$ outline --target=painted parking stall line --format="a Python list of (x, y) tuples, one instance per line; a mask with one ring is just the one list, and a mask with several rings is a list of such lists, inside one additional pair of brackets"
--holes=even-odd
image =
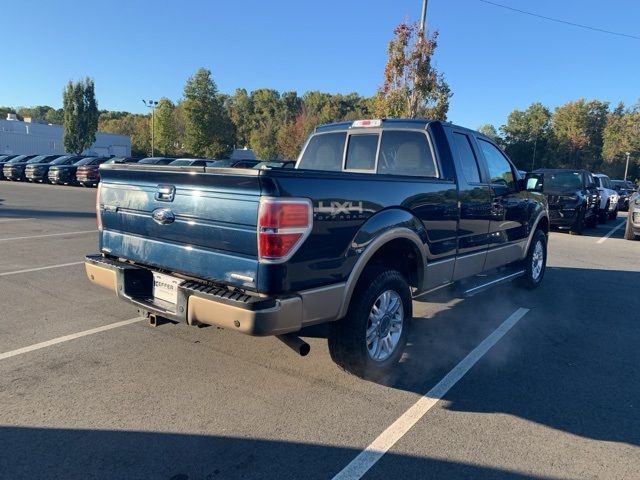
[(99, 333), (121, 327), (142, 321), (144, 319), (137, 316), (137, 318), (121, 321), (88, 330), (83, 331), (42, 342), (29, 346), (10, 351), (4, 353), (0, 353), (0, 361), (9, 358), (24, 354), (73, 340), (87, 336)]
[(441, 400), (444, 396), (483, 356), (530, 311), (525, 308), (520, 308), (511, 315), (495, 330), (476, 347), (430, 390), (407, 410), (342, 470), (334, 476), (332, 480), (360, 480), (370, 468), (374, 466), (394, 444), (398, 441), (432, 408)]
[(70, 266), (79, 265), (84, 263), (84, 261), (76, 261), (78, 262), (73, 262), (61, 264), (32, 268), (14, 271), (0, 273), (0, 277), (27, 273), (45, 270), (65, 267)]
[(27, 236), (14, 237), (6, 238), (0, 238), (0, 242), (14, 241), (19, 240), (34, 239), (52, 237), (60, 236), (77, 235), (87, 234), (91, 233), (95, 233), (98, 231), (94, 229), (95, 230), (78, 231), (59, 233), (39, 235)]
[(597, 244), (601, 244), (605, 242), (608, 239), (618, 230), (623, 226), (625, 225), (626, 221), (626, 220), (611, 229), (608, 233), (596, 242)]
[(35, 220), (35, 218), (0, 218), (0, 223), (6, 223), (15, 222), (26, 221)]

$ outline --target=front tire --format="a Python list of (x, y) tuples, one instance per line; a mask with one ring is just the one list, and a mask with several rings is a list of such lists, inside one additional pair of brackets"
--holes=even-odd
[(585, 223), (584, 216), (585, 218), (585, 211), (581, 209), (578, 213), (574, 224), (571, 228), (570, 230), (570, 234), (575, 235), (580, 235), (582, 234)]
[(594, 228), (596, 227), (598, 222), (598, 218), (597, 211), (593, 212), (592, 213), (592, 214), (585, 223), (588, 228)]
[(631, 220), (632, 212), (629, 212), (626, 223), (625, 227), (624, 238), (627, 240), (638, 240), (638, 236), (635, 235), (632, 228)]
[(412, 303), (409, 285), (401, 273), (392, 269), (374, 267), (365, 270), (352, 296), (347, 315), (344, 319), (334, 322), (328, 339), (329, 351), (334, 362), (346, 371), (365, 379), (376, 380), (386, 377), (398, 363), (406, 345), (412, 317)]
[(537, 230), (534, 234), (526, 257), (524, 261), (525, 272), (524, 276), (520, 278), (520, 285), (527, 289), (534, 289), (538, 287), (542, 281), (546, 270), (547, 250), (547, 237), (542, 230)]
[(607, 203), (604, 209), (600, 210), (599, 213), (599, 223), (601, 224), (605, 224), (607, 221), (608, 215), (609, 203)]

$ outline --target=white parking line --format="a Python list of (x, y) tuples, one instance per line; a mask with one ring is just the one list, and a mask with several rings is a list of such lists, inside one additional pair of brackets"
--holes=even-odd
[(627, 220), (624, 221), (613, 228), (604, 236), (595, 243), (600, 244), (604, 242), (609, 238), (619, 229), (623, 226), (625, 225), (626, 221)]
[(141, 321), (142, 318), (138, 317), (138, 318), (126, 320), (91, 329), (73, 334), (67, 335), (43, 342), (4, 353), (0, 353), (0, 360), (2, 360), (58, 344), (83, 337), (106, 331)]
[(63, 233), (47, 234), (42, 235), (26, 236), (16, 237), (4, 238), (0, 238), (0, 242), (20, 240), (28, 239), (32, 239), (58, 236), (75, 235), (94, 233), (98, 231), (94, 229), (95, 230), (81, 231), (67, 232)]
[(73, 262), (55, 265), (40, 267), (33, 268), (20, 270), (0, 273), (0, 277), (32, 272), (44, 270), (64, 267), (69, 266), (83, 264), (83, 261), (79, 261), (77, 262)]
[(472, 368), (513, 326), (530, 311), (525, 308), (519, 308), (451, 370), (443, 379), (422, 397), (381, 434), (363, 451), (332, 479), (334, 480), (358, 480), (399, 440)]
[(0, 218), (0, 223), (5, 223), (22, 221), (35, 220), (35, 218)]

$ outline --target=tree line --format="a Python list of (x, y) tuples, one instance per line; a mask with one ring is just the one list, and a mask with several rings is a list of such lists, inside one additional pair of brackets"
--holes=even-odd
[(636, 179), (640, 177), (640, 101), (633, 106), (626, 106), (621, 102), (612, 107), (608, 101), (578, 99), (557, 107), (553, 111), (537, 101), (524, 110), (515, 109), (508, 115), (506, 123), (498, 129), (489, 124), (481, 125), (478, 130), (498, 142), (520, 169), (528, 171), (538, 168), (582, 168), (595, 172), (604, 172), (615, 178), (623, 178), (628, 151), (630, 158), (628, 178)]

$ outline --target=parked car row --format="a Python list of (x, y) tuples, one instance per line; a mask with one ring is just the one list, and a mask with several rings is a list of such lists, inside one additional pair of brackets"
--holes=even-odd
[[(528, 182), (534, 182), (537, 189), (545, 194), (548, 200), (550, 225), (557, 228), (568, 229), (573, 234), (581, 234), (585, 227), (594, 227), (599, 223), (605, 223), (616, 218), (618, 211), (630, 209), (630, 205), (638, 200), (632, 183), (619, 180), (612, 181), (609, 177), (603, 174), (594, 174), (585, 170), (577, 169), (539, 169), (528, 175)], [(640, 230), (640, 217), (638, 217), (638, 227)], [(633, 216), (630, 211), (629, 217)]]
[(266, 169), (271, 168), (292, 168), (296, 163), (292, 161), (227, 160), (200, 159), (159, 157), (151, 157), (140, 159), (129, 157), (107, 157), (64, 155), (0, 155), (0, 179), (14, 181), (23, 181), (70, 185), (81, 185), (87, 187), (97, 186), (100, 180), (99, 166), (103, 164), (116, 163), (122, 164), (135, 163), (150, 165), (165, 165), (179, 167), (252, 168)]

